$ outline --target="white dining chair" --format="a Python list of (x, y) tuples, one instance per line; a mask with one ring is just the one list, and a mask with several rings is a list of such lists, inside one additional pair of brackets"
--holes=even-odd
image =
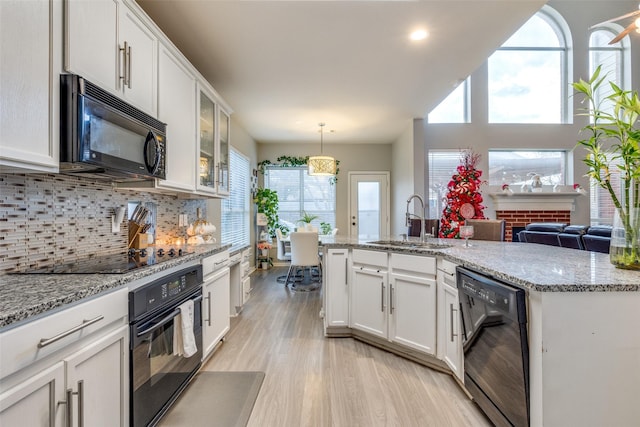
[[(322, 269), (321, 261), (318, 252), (318, 232), (294, 232), (290, 233), (291, 251), (291, 264), (285, 282), (285, 286), (292, 282), (291, 288), (300, 291), (309, 291), (317, 289), (318, 285), (321, 281)], [(303, 269), (303, 276), (307, 276), (301, 281), (290, 282), (290, 278), (295, 277), (297, 269)], [(314, 278), (312, 271), (312, 267), (317, 267), (319, 273), (318, 278)], [(304, 274), (308, 269), (309, 275)]]
[(284, 237), (280, 229), (276, 229), (277, 249), (277, 258), (282, 261), (291, 261), (291, 254), (289, 245), (285, 242)]

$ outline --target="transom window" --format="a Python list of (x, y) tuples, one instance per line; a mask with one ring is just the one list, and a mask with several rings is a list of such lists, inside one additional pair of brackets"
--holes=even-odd
[(264, 178), (265, 187), (276, 191), (278, 195), (278, 215), (281, 224), (285, 225), (292, 231), (299, 226), (298, 222), (305, 213), (319, 217), (310, 223), (320, 230), (320, 222), (330, 223), (332, 229), (336, 224), (335, 213), (336, 198), (335, 193), (335, 185), (330, 183), (330, 178), (326, 176), (309, 176), (306, 167), (275, 167), (266, 167)]
[(566, 24), (560, 15), (546, 5), (542, 10), (532, 17), (495, 52), (488, 60), (488, 123), (566, 123), (569, 115), (567, 109), (568, 52), (569, 38)]
[(429, 124), (438, 123), (470, 123), (469, 103), (470, 93), (470, 79), (469, 77), (460, 84), (437, 106), (428, 114), (427, 120)]

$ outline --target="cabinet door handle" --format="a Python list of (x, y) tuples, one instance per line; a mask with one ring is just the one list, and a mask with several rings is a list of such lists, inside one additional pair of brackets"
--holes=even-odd
[(211, 292), (208, 292), (208, 296), (205, 298), (207, 301), (208, 312), (208, 316), (207, 323), (208, 321), (208, 326), (211, 326)]
[(51, 338), (42, 338), (37, 345), (38, 348), (42, 348), (51, 344), (82, 329), (87, 327), (105, 318), (103, 315), (100, 315), (90, 320), (83, 320), (83, 323), (70, 329), (55, 336)]
[(384, 282), (381, 282), (381, 311), (383, 312), (385, 311), (384, 298), (384, 293), (385, 289)]
[(458, 335), (459, 334), (454, 334), (454, 311), (457, 312), (458, 310), (453, 308), (453, 304), (450, 304), (450, 323), (451, 327), (450, 336), (450, 341), (453, 342), (454, 342), (454, 337), (457, 337)]
[(132, 88), (131, 77), (131, 73), (132, 53), (132, 49), (130, 45), (128, 48), (127, 70), (127, 84), (130, 90)]
[(348, 286), (348, 260), (349, 259), (345, 258), (345, 273), (344, 280), (345, 286)]
[(394, 297), (395, 289), (392, 284), (391, 286), (390, 284), (390, 305), (389, 303), (390, 309), (390, 314), (393, 314), (394, 310)]
[(124, 42), (124, 47), (119, 47), (119, 51), (121, 52), (122, 62), (122, 74), (118, 77), (122, 82), (123, 87), (127, 85), (127, 73), (129, 69), (128, 64), (128, 51), (130, 54), (130, 49), (127, 41)]
[(84, 427), (84, 387), (83, 380), (79, 380), (81, 381), (78, 381), (78, 393), (77, 391), (78, 397), (78, 427)]
[(73, 395), (75, 394), (71, 388), (69, 388), (66, 392), (66, 402), (62, 402), (67, 404), (66, 405), (66, 411), (67, 425), (68, 427), (72, 427), (73, 426), (73, 422), (72, 418), (73, 414), (73, 402), (72, 404)]

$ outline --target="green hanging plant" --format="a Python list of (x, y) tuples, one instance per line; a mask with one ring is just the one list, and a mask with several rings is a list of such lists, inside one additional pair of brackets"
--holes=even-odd
[[(273, 163), (269, 160), (264, 160), (257, 163), (258, 169), (263, 176), (267, 167), (268, 166), (289, 167), (293, 167), (306, 166), (308, 163), (309, 156), (302, 157), (284, 156), (280, 156), (276, 159), (278, 163)], [(336, 175), (329, 178), (330, 185), (336, 184), (338, 180), (339, 167), (340, 161), (336, 159)]]

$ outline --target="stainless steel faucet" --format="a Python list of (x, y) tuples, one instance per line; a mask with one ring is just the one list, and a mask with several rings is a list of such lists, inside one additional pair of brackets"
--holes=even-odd
[[(410, 220), (412, 216), (417, 216), (421, 220), (420, 241), (423, 242), (425, 241), (425, 229), (426, 225), (425, 216), (425, 206), (423, 198), (417, 194), (413, 194), (407, 199), (406, 216), (406, 224), (409, 228), (410, 224)], [(422, 216), (418, 216), (414, 214), (409, 213), (409, 207), (410, 203), (415, 197), (420, 201), (421, 207)]]

